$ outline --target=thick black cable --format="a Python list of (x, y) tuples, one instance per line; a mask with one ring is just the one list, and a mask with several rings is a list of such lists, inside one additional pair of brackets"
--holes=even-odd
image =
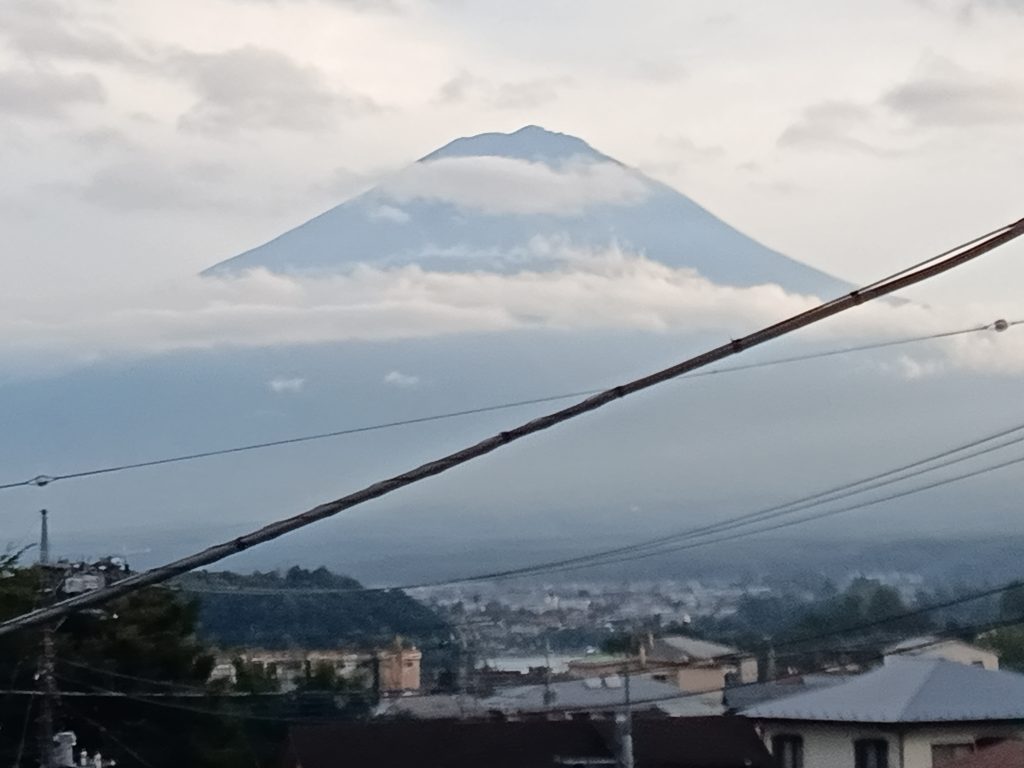
[[(1024, 436), (941, 463), (933, 467), (928, 467), (887, 480), (884, 479), (956, 454), (999, 438), (1024, 431), (1024, 423), (896, 468), (787, 502), (717, 522), (617, 547), (572, 557), (438, 582), (405, 585), (392, 588), (411, 589), (490, 580), (548, 572), (572, 565), (601, 565), (607, 557), (651, 549), (673, 541), (706, 535), (789, 514), (895, 483), (997, 450), (1024, 442)], [(610, 562), (622, 562), (618, 559)]]
[[(287, 594), (353, 594), (371, 592), (403, 591), (495, 580), (596, 567), (674, 552), (677, 548), (664, 546), (676, 541), (702, 537), (790, 514), (898, 482), (975, 458), (979, 456), (1024, 442), (1024, 435), (962, 456), (955, 454), (1004, 436), (1023, 431), (1024, 423), (911, 463), (790, 502), (711, 524), (621, 547), (553, 561), (448, 579), (380, 587), (303, 588), (248, 587), (232, 588), (178, 586), (184, 593), (261, 596)], [(950, 460), (881, 482), (872, 483), (860, 489), (856, 487), (950, 456), (956, 456)], [(934, 483), (910, 490), (906, 495), (932, 489)], [(766, 529), (757, 529), (743, 534), (750, 535), (777, 529), (773, 527)], [(867, 506), (891, 499), (886, 497), (863, 504)], [(812, 516), (795, 521), (793, 525), (818, 518)], [(720, 541), (716, 539), (697, 545), (702, 546)], [(958, 482), (961, 478), (950, 478), (947, 482)], [(842, 512), (863, 508), (857, 505)], [(840, 513), (830, 510), (825, 516)]]
[[(675, 547), (661, 548), (675, 541), (697, 538), (784, 516), (899, 482), (1024, 442), (1024, 435), (959, 457), (955, 454), (1024, 430), (1022, 423), (916, 461), (783, 504), (710, 524), (624, 546), (578, 556), (513, 568), (447, 579), (380, 587), (324, 588), (298, 591), (303, 593), (344, 594), (398, 590), (411, 590), (567, 571), (628, 561), (678, 551)], [(282, 594), (295, 590), (271, 588), (210, 588), (181, 586), (182, 591), (198, 594), (242, 594), (259, 595)], [(929, 483), (898, 494), (827, 512), (822, 516), (830, 516), (934, 488), (937, 483)], [(955, 482), (1014, 464), (1015, 460), (976, 472), (939, 481), (938, 485)], [(748, 531), (742, 535), (753, 535), (789, 525)], [(794, 520), (793, 525), (815, 520), (817, 515)], [(734, 536), (700, 543), (699, 546), (740, 537)], [(930, 467), (924, 465), (953, 456), (948, 460)], [(897, 474), (901, 476), (878, 482), (873, 482)], [(923, 467), (912, 472), (906, 470)]]
[(883, 280), (865, 289), (859, 289), (656, 372), (605, 390), (582, 401), (493, 435), (474, 444), (288, 518), (276, 521), (248, 534), (214, 545), (194, 554), (124, 579), (102, 588), (64, 599), (52, 605), (0, 622), (0, 636), (22, 629), (40, 625), (86, 607), (102, 605), (144, 587), (165, 582), (183, 573), (205, 566), (335, 515), (343, 511), (384, 496), (487, 455), (511, 443), (597, 410), (629, 395), (646, 390), (851, 309), (866, 302), (886, 296), (956, 268), (1024, 234), (1024, 218), (1005, 228), (1000, 234), (911, 273)]
[[(43, 474), (24, 480), (0, 484), (0, 491), (27, 486), (44, 487), (61, 480), (77, 479), (208, 458), (390, 429), (553, 402), (596, 394), (601, 389), (591, 389), (489, 405), (473, 408), (331, 431), (191, 453), (149, 460), (52, 475)], [(697, 371), (680, 377), (680, 379), (696, 378), (750, 370), (882, 349), (992, 330), (996, 324), (991, 323), (967, 328), (881, 342), (846, 347), (703, 371)], [(1024, 324), (1024, 320), (1006, 322), (1007, 327)]]
[(964, 248), (970, 247), (987, 239), (1004, 232), (1015, 225), (1011, 224), (1003, 227), (998, 228), (965, 243), (930, 257), (905, 268), (885, 278), (878, 282), (870, 284), (868, 287), (873, 288), (883, 283), (888, 280), (896, 279), (904, 275), (933, 263), (954, 253)]

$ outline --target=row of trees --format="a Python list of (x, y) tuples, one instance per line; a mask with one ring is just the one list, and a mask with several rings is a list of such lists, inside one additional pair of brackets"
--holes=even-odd
[[(315, 667), (292, 695), (273, 695), (278, 687), (241, 662), (237, 663), (238, 683), (233, 690), (207, 683), (215, 661), (213, 650), (200, 637), (201, 602), (172, 589), (148, 588), (114, 602), (105, 609), (71, 615), (55, 629), (56, 679), (61, 694), (56, 705), (56, 727), (76, 731), (80, 746), (114, 758), (122, 765), (147, 765), (154, 768), (190, 766), (220, 768), (276, 764), (290, 723), (311, 717), (357, 717), (366, 715), (374, 700), (364, 692), (355, 690), (326, 666)], [(0, 679), (5, 683), (0, 698), (0, 764), (31, 765), (38, 761), (39, 742), (35, 725), (43, 700), (36, 693), (42, 633), (25, 631), (0, 637)], [(47, 573), (38, 566), (21, 566), (15, 553), (0, 558), (0, 620), (34, 609), (39, 603)], [(246, 693), (263, 694), (240, 698), (234, 694)]]
[[(1002, 668), (1024, 672), (1024, 583), (990, 598), (971, 601), (939, 611), (913, 613), (916, 608), (956, 600), (956, 591), (919, 592), (911, 601), (905, 600), (898, 590), (872, 579), (858, 578), (841, 592), (826, 584), (812, 600), (805, 594), (786, 593), (742, 598), (733, 614), (717, 617), (701, 617), (689, 625), (668, 626), (660, 631), (690, 634), (747, 649), (765, 649), (771, 644), (786, 648), (778, 666), (807, 671), (841, 661), (869, 663), (877, 659), (886, 645), (909, 636), (939, 632), (990, 647), (1000, 654)], [(606, 637), (600, 647), (610, 653), (637, 653), (638, 641), (636, 633), (618, 633)], [(985, 630), (987, 624), (1001, 625), (997, 629)], [(858, 632), (849, 629), (869, 624)]]

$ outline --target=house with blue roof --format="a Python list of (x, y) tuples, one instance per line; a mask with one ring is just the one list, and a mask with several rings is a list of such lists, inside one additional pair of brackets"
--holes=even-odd
[(781, 768), (937, 768), (994, 743), (1024, 736), (1024, 675), (938, 659), (895, 659), (872, 671), (833, 686), (804, 691), (751, 706), (740, 713), (754, 721)]

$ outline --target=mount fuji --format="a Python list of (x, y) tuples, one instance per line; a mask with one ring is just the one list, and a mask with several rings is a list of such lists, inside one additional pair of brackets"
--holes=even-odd
[(681, 193), (597, 151), (581, 139), (529, 125), (510, 134), (488, 133), (457, 139), (383, 181), (379, 185), (260, 246), (211, 267), (203, 274), (220, 276), (258, 268), (285, 274), (320, 274), (344, 272), (361, 263), (383, 268), (414, 264), (428, 270), (446, 272), (478, 271), (507, 273), (523, 269), (546, 270), (557, 264), (559, 249), (543, 246), (552, 242), (590, 250), (615, 246), (674, 268), (691, 268), (715, 284), (743, 287), (773, 283), (792, 293), (828, 296), (849, 289), (845, 282), (773, 251), (725, 223)]
[[(34, 540), (38, 508), (46, 506), (60, 553), (77, 556), (132, 552), (134, 567), (158, 564), (426, 462), (558, 407), (548, 396), (612, 386), (678, 361), (849, 286), (753, 241), (679, 193), (573, 138), (534, 127), (456, 140), (393, 174), (373, 188), (267, 243), (206, 270), (214, 279), (189, 279), (187, 303), (120, 315), (99, 330), (148, 341), (41, 375), (0, 379), (0, 482), (76, 472), (280, 440), (283, 445), (9, 490), (0, 502), (11, 513), (1, 545)], [(866, 476), (1005, 425), (1007, 408), (1019, 400), (1020, 379), (953, 368), (917, 376), (903, 346), (847, 357), (802, 356), (828, 342), (796, 336), (745, 354), (741, 373), (687, 379), (655, 389), (227, 562), (239, 570), (323, 564), (375, 585), (445, 578), (564, 557), (716, 521)], [(860, 540), (891, 543), (911, 534), (956, 537), (955, 551), (966, 551), (963, 510), (971, 510), (971, 534), (1022, 532), (1017, 474), (898, 499), (795, 531), (793, 542), (778, 545), (789, 563), (804, 569), (840, 550), (804, 543), (812, 533), (856, 553)], [(686, 551), (638, 561), (609, 576), (675, 577), (704, 567), (757, 574), (765, 564), (763, 538), (737, 550)], [(798, 365), (746, 365), (784, 356), (802, 360)], [(333, 433), (333, 439), (289, 443), (294, 436)], [(908, 565), (895, 556), (887, 568), (904, 572)], [(861, 340), (854, 326), (843, 339)]]

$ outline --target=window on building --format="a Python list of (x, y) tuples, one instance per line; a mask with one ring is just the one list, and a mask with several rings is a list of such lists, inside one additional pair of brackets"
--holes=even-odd
[(888, 758), (889, 746), (887, 741), (883, 739), (862, 739), (854, 742), (855, 754), (855, 768), (888, 768), (889, 764)]
[(796, 735), (775, 735), (771, 741), (773, 755), (780, 768), (803, 768), (803, 737)]
[(953, 744), (935, 744), (931, 746), (932, 764), (933, 768), (938, 768), (953, 760), (974, 753), (974, 743), (955, 743)]

